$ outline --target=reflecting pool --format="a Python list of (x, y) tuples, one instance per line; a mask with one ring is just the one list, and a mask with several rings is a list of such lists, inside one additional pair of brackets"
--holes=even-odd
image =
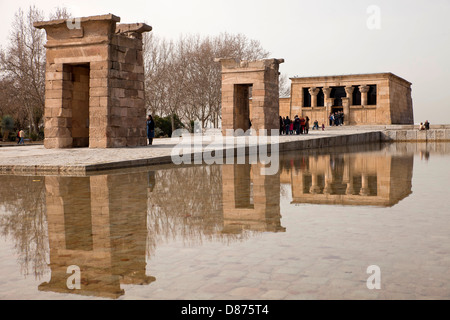
[[(291, 299), (450, 299), (450, 198), (448, 194), (450, 143), (433, 144), (379, 144), (280, 154), (280, 171), (274, 176), (261, 175), (262, 164), (195, 166), (163, 166), (103, 172), (86, 176), (0, 176), (0, 299)], [(377, 279), (368, 270), (369, 265), (380, 269)], [(368, 282), (380, 284), (380, 289), (369, 289)]]

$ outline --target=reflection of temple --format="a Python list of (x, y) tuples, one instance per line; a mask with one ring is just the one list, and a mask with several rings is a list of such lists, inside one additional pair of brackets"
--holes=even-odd
[[(147, 205), (147, 176), (142, 175), (104, 175), (89, 177), (49, 177), (45, 178), (51, 276), (51, 281), (39, 285), (39, 290), (116, 298), (124, 294), (120, 284), (148, 284), (156, 279), (146, 275), (146, 249), (147, 229), (146, 225)], [(81, 269), (81, 290), (68, 290), (66, 282), (69, 276), (66, 269), (74, 264)]]
[[(146, 260), (161, 243), (175, 238), (188, 245), (214, 240), (241, 241), (253, 232), (282, 232), (286, 230), (281, 225), (280, 202), (281, 184), (290, 184), (293, 203), (392, 206), (410, 195), (414, 154), (376, 144), (355, 147), (337, 147), (327, 150), (302, 151), (289, 153), (280, 156), (281, 171), (275, 175), (261, 175), (262, 164), (165, 167), (122, 170), (118, 173), (103, 174), (87, 177), (48, 176), (44, 178), (30, 177), (4, 176), (2, 182), (10, 187), (0, 190), (0, 205), (15, 207), (17, 211), (10, 213), (8, 220), (8, 232), (14, 235), (21, 261), (39, 261), (35, 266), (42, 273), (45, 257), (50, 256), (51, 281), (39, 285), (39, 290), (116, 298), (125, 293), (121, 286), (127, 284), (145, 285), (155, 281), (154, 277), (146, 275)], [(75, 265), (81, 269), (81, 289), (69, 290), (66, 282), (72, 275), (67, 268)], [(32, 206), (47, 214), (47, 226), (44, 217), (38, 219), (41, 223), (34, 231), (28, 223), (40, 214)], [(27, 185), (26, 192), (10, 194), (9, 190), (22, 188)]]
[(393, 206), (411, 193), (411, 184), (413, 164), (413, 156), (399, 156), (386, 154), (382, 152), (362, 153), (328, 154), (299, 157), (293, 162), (294, 166), (291, 170), (283, 171), (282, 180), (291, 184), (293, 203), (329, 204), (340, 205), (360, 205), (383, 206)]
[(285, 228), (281, 226), (280, 203), (280, 176), (278, 172), (276, 175), (261, 175), (261, 170), (264, 166), (260, 164), (247, 165), (222, 165), (222, 172), (223, 200), (224, 233), (234, 233), (239, 232), (243, 229), (257, 231), (284, 232)]
[[(154, 276), (146, 276), (146, 258), (159, 242), (174, 236), (181, 236), (185, 241), (192, 242), (205, 236), (224, 237), (232, 239), (243, 230), (279, 232), (285, 230), (280, 224), (280, 185), (279, 174), (272, 176), (261, 176), (261, 165), (225, 166), (195, 166), (146, 171), (138, 170), (134, 173), (99, 175), (88, 177), (45, 177), (46, 201), (50, 255), (51, 280), (39, 286), (38, 290), (116, 298), (124, 294), (121, 284), (148, 284), (155, 280)], [(73, 275), (67, 271), (69, 266), (78, 266), (81, 271), (81, 289), (68, 289), (67, 280)]]

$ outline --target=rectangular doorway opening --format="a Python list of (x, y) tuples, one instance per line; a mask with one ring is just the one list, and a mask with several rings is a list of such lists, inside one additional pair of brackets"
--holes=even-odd
[(68, 122), (73, 142), (72, 143), (72, 147), (89, 147), (89, 103), (90, 97), (89, 93), (90, 83), (90, 64), (67, 64), (63, 66), (66, 77), (64, 80), (63, 89), (65, 91), (63, 96), (67, 100), (65, 104), (71, 111), (71, 115)]
[(251, 171), (251, 164), (246, 164), (244, 165), (236, 165), (234, 168), (234, 180), (235, 202), (235, 209), (254, 209), (253, 190), (253, 185)]
[(251, 113), (250, 102), (252, 90), (252, 84), (239, 84), (234, 86), (234, 130), (241, 129), (245, 132), (250, 129), (251, 124)]

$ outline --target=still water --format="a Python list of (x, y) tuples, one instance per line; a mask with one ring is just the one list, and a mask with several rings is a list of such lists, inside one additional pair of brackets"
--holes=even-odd
[[(306, 153), (294, 152), (280, 155), (280, 171), (274, 176), (261, 176), (261, 164), (138, 168), (78, 177), (54, 176), (0, 176), (0, 299), (320, 299), (450, 299), (450, 201), (448, 184), (450, 179), (450, 143), (414, 144), (369, 145)], [(369, 266), (378, 266), (380, 289), (370, 290), (367, 285)], [(79, 288), (73, 286), (74, 267), (79, 269)]]

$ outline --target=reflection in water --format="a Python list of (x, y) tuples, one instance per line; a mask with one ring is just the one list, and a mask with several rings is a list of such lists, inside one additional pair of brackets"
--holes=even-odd
[[(124, 172), (81, 177), (48, 176), (44, 178), (8, 176), (2, 176), (0, 204), (8, 214), (2, 215), (0, 227), (3, 235), (9, 235), (14, 239), (23, 273), (42, 276), (48, 263), (52, 279), (39, 285), (39, 290), (116, 298), (124, 294), (121, 284), (148, 285), (157, 280), (146, 271), (147, 261), (161, 243), (181, 239), (185, 245), (195, 245), (207, 241), (231, 242), (244, 240), (259, 232), (285, 232), (286, 228), (281, 225), (280, 184), (291, 184), (292, 203), (393, 206), (411, 193), (413, 155), (388, 154), (376, 146), (352, 151), (305, 155), (296, 152), (282, 155), (280, 173), (272, 176), (260, 175), (262, 164), (197, 166), (168, 168), (137, 169)], [(81, 271), (81, 290), (71, 290), (67, 288), (68, 267), (77, 265)]]
[[(125, 293), (120, 287), (121, 284), (148, 284), (156, 279), (145, 274), (146, 260), (146, 245), (147, 231), (146, 227), (147, 205), (146, 199), (147, 187), (146, 175), (133, 175), (104, 175), (88, 177), (45, 177), (48, 236), (50, 247), (50, 258), (51, 280), (39, 286), (38, 290), (81, 294), (115, 298)], [(73, 291), (67, 288), (68, 266), (77, 265), (81, 270), (81, 289)]]
[(224, 223), (223, 232), (228, 233), (240, 233), (242, 229), (256, 231), (279, 232), (284, 232), (285, 228), (281, 226), (280, 203), (280, 177), (279, 173), (269, 176), (261, 175), (262, 164), (245, 165), (222, 165), (222, 172), (223, 204), (223, 215)]
[(0, 215), (0, 234), (4, 237), (10, 236), (14, 241), (14, 245), (15, 249), (18, 253), (18, 264), (22, 274), (32, 274), (38, 278), (42, 276), (46, 270), (48, 259), (47, 255), (48, 249), (45, 198), (44, 178), (40, 177), (20, 176), (0, 176), (0, 212), (4, 210), (7, 214)]
[(332, 153), (310, 156), (303, 156), (299, 154), (283, 161), (281, 177), (282, 181), (291, 185), (292, 191), (292, 203), (330, 204), (339, 205), (368, 205), (388, 207), (394, 205), (411, 194), (412, 184), (411, 184), (413, 169), (413, 155), (387, 154), (374, 150), (370, 150), (372, 146), (364, 146), (366, 153)]

